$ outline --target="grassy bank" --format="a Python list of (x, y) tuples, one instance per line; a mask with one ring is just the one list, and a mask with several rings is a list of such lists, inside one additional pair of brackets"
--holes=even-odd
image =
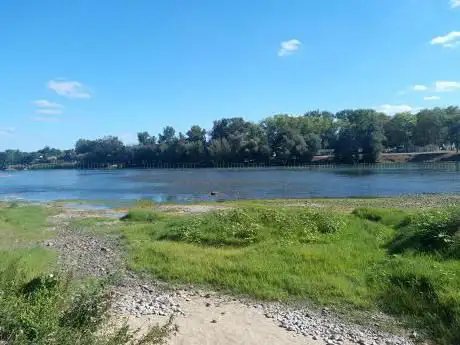
[(352, 214), (346, 205), (348, 201), (329, 200), (330, 208), (320, 201), (321, 206), (303, 207), (314, 204), (315, 199), (283, 207), (281, 203), (272, 201), (235, 203), (227, 210), (198, 215), (171, 215), (147, 208), (132, 210), (126, 218), (123, 230), (130, 255), (130, 263), (133, 268), (167, 281), (203, 285), (261, 299), (302, 301), (331, 306), (341, 309), (380, 310), (399, 316), (408, 323), (426, 331), (441, 344), (458, 344), (460, 340), (460, 287), (459, 234), (460, 218), (458, 209), (443, 207), (445, 211), (421, 210), (416, 203), (405, 208), (391, 207), (358, 208)]
[(15, 345), (128, 345), (162, 344), (172, 329), (172, 322), (168, 323), (162, 327), (152, 327), (143, 336), (131, 331), (127, 327), (113, 324), (109, 310), (111, 300), (104, 281), (74, 281), (70, 275), (56, 273), (56, 252), (38, 247), (38, 242), (54, 237), (54, 232), (47, 229), (47, 217), (51, 214), (50, 209), (36, 206), (14, 205), (0, 204), (0, 344)]
[(20, 266), (26, 277), (32, 277), (48, 270), (53, 270), (55, 262), (55, 254), (54, 252), (37, 247), (37, 242), (53, 236), (53, 232), (46, 229), (46, 218), (50, 213), (44, 208), (36, 206), (20, 206), (15, 204), (9, 205), (3, 204), (0, 208), (0, 270), (7, 268), (14, 263)]

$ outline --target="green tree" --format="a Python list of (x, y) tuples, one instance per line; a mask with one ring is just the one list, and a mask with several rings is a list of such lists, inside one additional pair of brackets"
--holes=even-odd
[(197, 125), (193, 125), (186, 133), (188, 142), (198, 142), (205, 143), (206, 141), (206, 130)]
[(344, 127), (339, 130), (339, 137), (335, 147), (335, 155), (336, 159), (342, 162), (348, 163), (357, 161), (361, 152), (363, 162), (376, 162), (383, 148), (383, 143), (385, 139), (383, 127), (387, 117), (371, 109), (358, 109), (356, 110), (344, 110), (336, 117), (342, 119), (341, 126)]
[(413, 143), (413, 136), (414, 130), (416, 123), (416, 116), (410, 113), (407, 112), (403, 113), (399, 113), (393, 116), (384, 126), (384, 130), (386, 139), (387, 139), (386, 143), (388, 147), (396, 147), (403, 146), (406, 152), (408, 152), (410, 147)]
[(451, 144), (455, 146), (457, 154), (460, 149), (460, 107), (448, 107), (446, 110), (447, 120), (446, 118), (447, 128), (447, 138)]
[(433, 145), (439, 145), (445, 143), (447, 138), (447, 128), (446, 115), (445, 110), (438, 108), (428, 109), (422, 110), (416, 115), (417, 119), (414, 131), (414, 140), (418, 145), (423, 146), (432, 144)]

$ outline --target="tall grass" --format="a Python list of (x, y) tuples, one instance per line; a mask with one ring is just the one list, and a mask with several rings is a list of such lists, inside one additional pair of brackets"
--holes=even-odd
[[(437, 220), (427, 225), (425, 213), (409, 213), (400, 209), (360, 209), (349, 215), (339, 214), (326, 209), (319, 211), (289, 207), (254, 206), (196, 216), (170, 217), (151, 222), (135, 221), (127, 222), (123, 229), (130, 254), (130, 265), (137, 270), (151, 273), (155, 277), (174, 282), (201, 284), (262, 299), (312, 301), (320, 305), (328, 305), (343, 309), (382, 310), (401, 317), (407, 322), (424, 329), (441, 344), (458, 345), (460, 333), (460, 261), (453, 256), (443, 257), (437, 252), (422, 249), (394, 251), (391, 246), (401, 236), (420, 231), (429, 231), (421, 227), (423, 223), (429, 228), (435, 226)], [(435, 229), (450, 228), (459, 211), (448, 210), (447, 220)]]
[(111, 323), (109, 309), (111, 300), (105, 285), (97, 283), (89, 284), (78, 283), (69, 277), (61, 277), (51, 274), (56, 268), (56, 253), (36, 246), (37, 242), (53, 235), (46, 227), (46, 218), (49, 213), (43, 207), (12, 205), (0, 208), (0, 344), (11, 345), (129, 345), (163, 344), (172, 329), (171, 321), (162, 327), (152, 327), (144, 335), (130, 331), (126, 325), (118, 326)]
[(12, 264), (0, 272), (0, 343), (11, 345), (129, 345), (163, 344), (172, 330), (172, 321), (161, 327), (157, 326), (149, 329), (146, 333), (142, 335), (135, 331), (130, 331), (127, 325), (117, 326), (110, 322), (110, 297), (103, 284), (97, 283), (75, 286), (69, 277), (59, 277), (51, 274), (38, 276), (28, 280), (19, 265)]

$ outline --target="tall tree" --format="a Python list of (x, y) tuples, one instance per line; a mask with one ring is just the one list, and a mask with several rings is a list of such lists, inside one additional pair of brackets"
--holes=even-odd
[(444, 109), (438, 108), (434, 108), (432, 109), (426, 109), (421, 111), (416, 115), (417, 119), (414, 131), (414, 139), (416, 143), (421, 146), (430, 145), (439, 145), (445, 143), (447, 138), (447, 133), (446, 114)]
[(408, 152), (410, 147), (413, 143), (413, 134), (416, 123), (416, 116), (407, 112), (399, 113), (395, 115), (384, 125), (384, 129), (388, 147), (396, 147), (403, 146), (406, 152)]

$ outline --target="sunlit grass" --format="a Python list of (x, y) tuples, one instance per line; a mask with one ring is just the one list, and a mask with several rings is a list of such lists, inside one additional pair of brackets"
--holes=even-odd
[(50, 215), (50, 211), (40, 206), (21, 206), (13, 204), (7, 207), (0, 208), (0, 249), (11, 249), (14, 247), (23, 246), (49, 237), (54, 234), (46, 228), (47, 215)]
[[(250, 296), (259, 299), (312, 302), (318, 305), (334, 306), (340, 310), (358, 309), (363, 310), (382, 310), (401, 317), (408, 322), (426, 330), (442, 344), (458, 344), (460, 334), (460, 260), (441, 260), (436, 253), (411, 252), (394, 255), (387, 251), (388, 245), (403, 231), (405, 218), (418, 216), (412, 211), (390, 208), (369, 208), (356, 210), (355, 214), (335, 213), (334, 209), (310, 209), (295, 207), (285, 207), (253, 202), (246, 207), (196, 216), (169, 217), (155, 221), (137, 221), (127, 222), (123, 230), (130, 255), (129, 264), (136, 270), (150, 274), (154, 277), (176, 283), (203, 285), (237, 294)], [(344, 220), (332, 231), (318, 231), (318, 219), (325, 215), (330, 219)]]

